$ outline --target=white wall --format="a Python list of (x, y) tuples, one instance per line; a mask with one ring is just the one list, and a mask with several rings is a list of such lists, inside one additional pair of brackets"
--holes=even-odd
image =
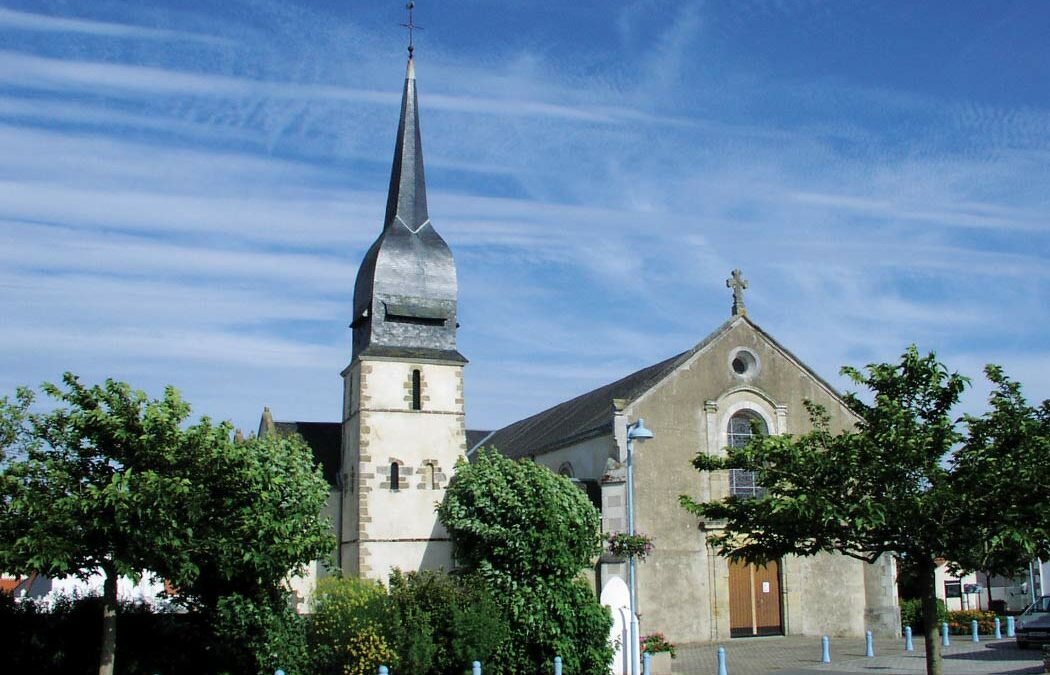
[[(163, 581), (151, 574), (146, 574), (137, 583), (126, 577), (118, 578), (118, 598), (125, 602), (140, 602), (153, 606), (163, 606), (168, 603)], [(39, 599), (47, 605), (62, 597), (72, 597), (101, 596), (103, 592), (104, 578), (99, 572), (84, 580), (72, 576), (51, 580), (51, 591)]]

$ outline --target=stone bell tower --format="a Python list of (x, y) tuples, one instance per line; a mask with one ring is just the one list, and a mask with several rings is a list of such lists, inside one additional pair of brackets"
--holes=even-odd
[(343, 573), (385, 581), (393, 567), (408, 570), (451, 568), (451, 545), (435, 514), (457, 461), (466, 451), (463, 390), (464, 357), (456, 350), (457, 270), (449, 247), (433, 227), (428, 215), (413, 59), (410, 52), (383, 229), (361, 262), (354, 289), (352, 360), (342, 373), (344, 384), (342, 423), (342, 501), (340, 548)]

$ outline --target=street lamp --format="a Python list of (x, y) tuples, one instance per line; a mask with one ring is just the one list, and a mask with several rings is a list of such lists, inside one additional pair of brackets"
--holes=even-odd
[[(628, 535), (635, 535), (634, 514), (633, 454), (633, 443), (635, 439), (641, 441), (653, 438), (653, 432), (645, 427), (643, 419), (639, 418), (636, 422), (628, 425), (626, 437), (627, 465), (627, 507)], [(635, 557), (633, 552), (628, 555), (630, 608), (631, 675), (639, 675), (640, 670), (637, 607), (635, 567)]]

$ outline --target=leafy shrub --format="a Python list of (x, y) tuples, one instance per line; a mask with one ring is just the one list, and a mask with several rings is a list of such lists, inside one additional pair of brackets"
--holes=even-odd
[(979, 633), (990, 634), (994, 633), (994, 621), (996, 616), (994, 612), (977, 610), (961, 610), (948, 612), (948, 617), (949, 629), (952, 634), (970, 634), (972, 630), (971, 623), (973, 620), (977, 620)]
[[(900, 601), (901, 624), (902, 628), (906, 626), (911, 626), (914, 634), (922, 634), (925, 630), (925, 624), (923, 616), (922, 603), (922, 599), (909, 599)], [(937, 602), (938, 625), (948, 620), (948, 611), (943, 600), (938, 599)]]
[(582, 675), (605, 675), (614, 654), (607, 640), (612, 621), (608, 608), (601, 606), (590, 587), (577, 577), (600, 552), (599, 514), (582, 491), (567, 479), (532, 461), (514, 461), (489, 450), (479, 450), (474, 462), (457, 464), (456, 475), (438, 509), (439, 518), (448, 530), (460, 569), (484, 580), (493, 598), (505, 610), (512, 637), (499, 645), (485, 671), (494, 675), (547, 672), (555, 655), (562, 657), (565, 671)]
[(483, 448), (477, 454), (474, 462), (457, 464), (456, 475), (438, 509), (439, 518), (448, 530), (454, 546), (457, 563), (467, 571), (480, 571), (486, 576), (498, 576), (525, 584), (534, 578), (553, 579), (573, 579), (601, 552), (600, 516), (585, 494), (569, 480), (530, 460), (515, 461)]
[(313, 600), (313, 612), (309, 620), (308, 630), (310, 647), (314, 652), (314, 665), (318, 673), (354, 675), (377, 672), (378, 665), (398, 666), (393, 637), (396, 632), (396, 617), (392, 610), (385, 588), (379, 582), (354, 578), (330, 577), (318, 581)]
[[(32, 673), (36, 675), (92, 675), (98, 672), (99, 648), (98, 636), (101, 631), (101, 598), (94, 596), (59, 598), (48, 606), (30, 601), (14, 602), (10, 595), (0, 592), (0, 634), (4, 635), (4, 649), (0, 651), (0, 673)], [(196, 672), (219, 672), (208, 630), (198, 616), (154, 610), (140, 603), (122, 602), (118, 609), (118, 631), (122, 637), (116, 656), (116, 668), (120, 675), (173, 674)]]
[(230, 595), (219, 600), (212, 621), (215, 640), (214, 650), (221, 661), (225, 661), (234, 671), (252, 673), (270, 673), (279, 668), (292, 675), (303, 673), (311, 666), (307, 644), (305, 620), (290, 608), (283, 598), (266, 599), (250, 598), (239, 595)]
[(477, 660), (487, 663), (500, 644), (509, 638), (510, 633), (506, 617), (479, 578), (471, 576), (455, 576), (433, 571), (402, 573), (396, 570), (390, 579), (390, 598), (398, 620), (397, 644), (402, 670), (423, 675), (445, 675), (464, 672), (472, 661)]
[(379, 627), (373, 624), (367, 624), (347, 636), (340, 670), (336, 671), (344, 675), (370, 675), (376, 672), (379, 665), (394, 663), (398, 662), (396, 654), (388, 639), (379, 632)]
[(499, 645), (485, 671), (498, 675), (512, 675), (549, 672), (555, 656), (562, 656), (564, 672), (591, 675), (605, 675), (614, 654), (608, 641), (611, 618), (608, 609), (598, 603), (590, 586), (583, 579), (564, 580), (539, 580), (515, 590), (512, 595), (505, 596), (512, 637)]

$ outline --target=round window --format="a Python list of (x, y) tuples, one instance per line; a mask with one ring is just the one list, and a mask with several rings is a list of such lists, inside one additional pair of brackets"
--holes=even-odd
[(739, 348), (730, 353), (730, 366), (733, 374), (739, 377), (752, 377), (757, 374), (759, 367), (758, 357), (754, 353), (747, 349), (743, 348)]

